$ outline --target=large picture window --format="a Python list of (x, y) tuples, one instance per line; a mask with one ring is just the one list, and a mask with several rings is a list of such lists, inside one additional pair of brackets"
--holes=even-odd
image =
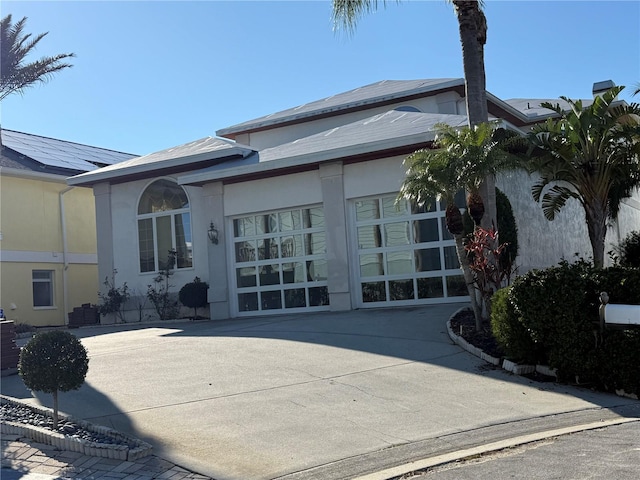
[(189, 268), (193, 266), (193, 255), (189, 201), (183, 188), (173, 181), (162, 179), (154, 182), (146, 188), (139, 202), (138, 209), (138, 237), (140, 272), (155, 272), (167, 267), (167, 262), (171, 249), (176, 251), (176, 262), (174, 268)]

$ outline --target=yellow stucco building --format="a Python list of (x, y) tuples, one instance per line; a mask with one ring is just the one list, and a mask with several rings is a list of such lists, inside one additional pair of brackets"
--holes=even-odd
[(69, 311), (84, 304), (98, 302), (99, 281), (98, 277), (94, 196), (90, 188), (67, 187), (66, 182), (67, 177), (132, 158), (130, 154), (2, 129), (2, 153), (0, 157), (0, 304), (6, 318), (16, 323), (37, 326), (57, 326), (67, 324)]

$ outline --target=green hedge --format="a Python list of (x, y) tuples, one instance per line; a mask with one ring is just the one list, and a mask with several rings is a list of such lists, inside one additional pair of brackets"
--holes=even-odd
[(615, 267), (604, 269), (595, 269), (589, 263), (582, 261), (571, 264), (563, 260), (558, 266), (542, 270), (535, 270), (517, 278), (511, 288), (498, 296), (497, 311), (492, 314), (492, 328), (496, 337), (510, 358), (546, 364), (557, 369), (559, 379), (573, 381), (578, 377), (581, 382), (588, 382), (606, 389), (623, 388), (628, 392), (638, 392), (640, 369), (639, 357), (640, 345), (640, 335), (636, 332), (623, 332), (607, 330), (599, 337), (599, 292), (608, 291), (611, 303), (640, 304), (640, 270)]
[(511, 300), (511, 287), (506, 287), (495, 292), (492, 298), (491, 327), (493, 335), (498, 343), (511, 359), (525, 363), (532, 363), (536, 361), (538, 356), (536, 353), (537, 349), (535, 343), (522, 323), (518, 321), (513, 303)]

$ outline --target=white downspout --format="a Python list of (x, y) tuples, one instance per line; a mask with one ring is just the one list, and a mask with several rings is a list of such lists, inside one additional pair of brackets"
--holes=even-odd
[(64, 310), (63, 314), (64, 324), (68, 325), (68, 314), (69, 310), (68, 299), (68, 275), (67, 271), (69, 266), (66, 224), (65, 208), (63, 196), (76, 187), (70, 186), (59, 192), (60, 213), (61, 223), (63, 254), (63, 269), (62, 273), (63, 283), (63, 302)]

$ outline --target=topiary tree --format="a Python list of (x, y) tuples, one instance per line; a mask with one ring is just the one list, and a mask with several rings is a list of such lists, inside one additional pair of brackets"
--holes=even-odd
[(193, 282), (184, 285), (179, 292), (179, 299), (182, 304), (190, 308), (194, 308), (194, 319), (197, 319), (197, 308), (205, 307), (208, 304), (207, 299), (207, 291), (209, 286), (206, 282), (202, 282), (199, 277), (196, 276)]
[(53, 429), (58, 430), (58, 391), (66, 391), (78, 389), (84, 382), (89, 362), (86, 349), (75, 336), (66, 331), (55, 330), (36, 334), (21, 350), (18, 368), (20, 376), (27, 387), (32, 390), (53, 394)]

